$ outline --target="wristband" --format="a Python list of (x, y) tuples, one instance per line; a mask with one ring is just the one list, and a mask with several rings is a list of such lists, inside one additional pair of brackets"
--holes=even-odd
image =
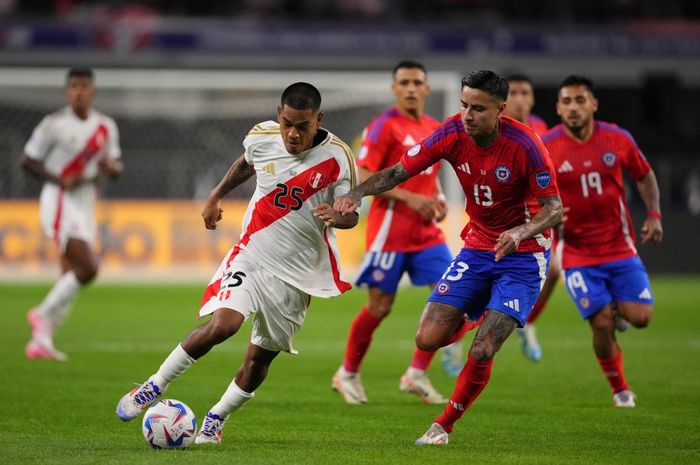
[(652, 218), (660, 220), (662, 219), (662, 216), (660, 212), (658, 211), (648, 211), (647, 214), (647, 218)]

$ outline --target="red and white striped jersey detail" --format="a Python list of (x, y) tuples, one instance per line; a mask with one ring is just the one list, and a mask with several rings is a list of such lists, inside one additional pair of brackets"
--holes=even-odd
[[(239, 253), (244, 249), (254, 234), (266, 228), (278, 220), (295, 211), (288, 208), (283, 210), (274, 204), (280, 191), (275, 190), (262, 197), (256, 202), (249, 221), (246, 226), (239, 241), (231, 250), (225, 260), (225, 265), (218, 273), (223, 273)], [(340, 168), (335, 158), (330, 158), (288, 180), (286, 184), (290, 190), (294, 187), (304, 190), (300, 195), (301, 200), (305, 201), (328, 184), (336, 181), (340, 173)], [(339, 272), (337, 268), (337, 262), (333, 255), (335, 251), (331, 249), (324, 230), (324, 239), (328, 247), (336, 284), (340, 283), (337, 288), (343, 293), (350, 288), (343, 288), (347, 283), (339, 279)], [(220, 277), (207, 286), (201, 302), (202, 306), (218, 293), (221, 282)], [(325, 184), (317, 182), (319, 176), (324, 178)]]
[(324, 240), (328, 248), (329, 257), (331, 269), (334, 281), (337, 287), (340, 292), (346, 292), (352, 288), (351, 284), (341, 279), (340, 272), (336, 258), (337, 254), (337, 251), (330, 241), (328, 237), (327, 228), (325, 228), (323, 232)]
[(62, 169), (61, 176), (73, 175), (82, 173), (89, 162), (103, 151), (105, 143), (107, 139), (108, 131), (107, 127), (103, 124), (99, 124), (98, 126), (90, 137), (82, 150), (74, 156), (70, 162)]

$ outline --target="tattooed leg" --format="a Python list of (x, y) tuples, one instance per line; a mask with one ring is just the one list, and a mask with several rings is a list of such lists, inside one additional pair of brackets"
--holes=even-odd
[(491, 360), (500, 349), (503, 344), (517, 326), (516, 320), (509, 316), (494, 310), (489, 310), (479, 329), (470, 349), (470, 354), (476, 361), (483, 362)]
[(416, 338), (416, 344), (418, 348), (425, 351), (432, 352), (443, 346), (445, 341), (449, 339), (462, 321), (464, 313), (456, 308), (446, 304), (435, 302), (428, 302), (422, 313)]

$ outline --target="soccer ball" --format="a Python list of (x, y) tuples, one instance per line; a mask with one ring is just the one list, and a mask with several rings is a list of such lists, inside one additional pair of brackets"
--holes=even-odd
[(186, 448), (193, 442), (197, 428), (197, 423), (195, 415), (187, 405), (180, 401), (172, 399), (166, 399), (153, 404), (145, 413), (142, 424), (142, 432), (148, 444), (157, 449)]

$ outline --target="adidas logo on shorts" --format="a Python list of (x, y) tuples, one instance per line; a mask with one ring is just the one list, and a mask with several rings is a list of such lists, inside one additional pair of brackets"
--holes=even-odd
[(519, 300), (517, 299), (513, 299), (515, 300), (510, 300), (502, 304), (509, 308), (510, 308), (518, 312), (520, 311), (519, 306)]
[(646, 288), (637, 296), (639, 297), (637, 298), (650, 300), (652, 297), (650, 290), (647, 288)]

